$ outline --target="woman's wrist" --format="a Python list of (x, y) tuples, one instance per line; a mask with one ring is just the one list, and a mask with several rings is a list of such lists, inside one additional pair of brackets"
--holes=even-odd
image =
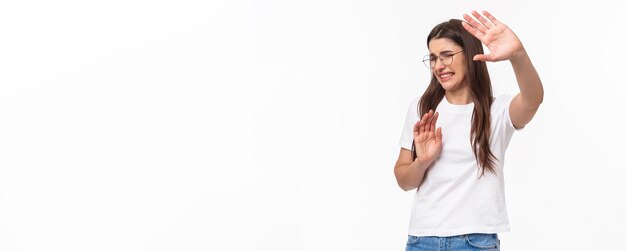
[(417, 168), (426, 170), (432, 163), (433, 161), (429, 159), (422, 157), (418, 157), (414, 160), (414, 164), (418, 167)]
[(521, 64), (528, 60), (529, 58), (529, 57), (526, 51), (522, 45), (522, 48), (517, 51), (510, 59), (511, 64), (515, 65), (517, 64)]

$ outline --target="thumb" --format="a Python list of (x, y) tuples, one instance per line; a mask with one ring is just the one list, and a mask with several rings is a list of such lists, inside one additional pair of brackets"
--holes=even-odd
[(489, 55), (481, 54), (476, 54), (473, 58), (474, 61), (493, 61), (493, 59), (489, 53)]
[(438, 129), (437, 127), (436, 134), (436, 141), (440, 143), (442, 142), (442, 129), (440, 126)]

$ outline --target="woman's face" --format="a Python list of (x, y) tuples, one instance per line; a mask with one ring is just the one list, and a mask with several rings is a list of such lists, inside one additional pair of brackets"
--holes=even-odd
[[(434, 67), (432, 68), (432, 72), (445, 91), (456, 91), (468, 87), (469, 83), (469, 79), (467, 77), (467, 69), (466, 60), (463, 52), (457, 53), (464, 49), (451, 40), (446, 38), (439, 38), (437, 39), (432, 39), (429, 43), (429, 51), (431, 58), (436, 58)], [(449, 65), (445, 65), (438, 57), (444, 58), (444, 62)]]

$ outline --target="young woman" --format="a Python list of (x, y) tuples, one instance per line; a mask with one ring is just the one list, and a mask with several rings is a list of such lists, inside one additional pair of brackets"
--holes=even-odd
[[(518, 37), (506, 26), (485, 10), (482, 15), (473, 10), (473, 18), (465, 13), (463, 21), (454, 19), (440, 24), (433, 28), (427, 39), (429, 54), (423, 60), (432, 73), (430, 84), (422, 95), (411, 102), (400, 142), (401, 148), (394, 172), (399, 186), (406, 191), (416, 189), (409, 228), (409, 237), (406, 250), (499, 250), (500, 245), (497, 233), (509, 230), (505, 201), (503, 169), (505, 153), (513, 133), (531, 121), (543, 99), (543, 89), (541, 81)], [(510, 60), (521, 92), (514, 96), (505, 95), (493, 97), (491, 84), (485, 61), (499, 61)], [(490, 54), (484, 54), (481, 42), (488, 47)]]

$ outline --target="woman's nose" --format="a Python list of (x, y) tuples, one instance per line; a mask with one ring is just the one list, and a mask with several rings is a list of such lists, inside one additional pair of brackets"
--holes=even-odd
[(435, 64), (433, 68), (435, 70), (441, 69), (446, 67), (445, 66), (441, 60), (439, 59), (438, 58), (435, 62)]

